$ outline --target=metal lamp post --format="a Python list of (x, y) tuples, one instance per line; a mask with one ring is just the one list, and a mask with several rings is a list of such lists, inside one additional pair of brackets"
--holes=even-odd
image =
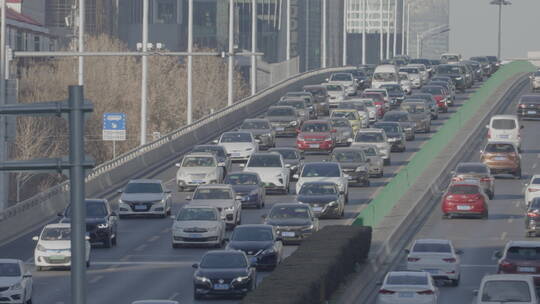
[(501, 42), (502, 22), (502, 7), (507, 5), (511, 5), (512, 4), (510, 1), (506, 0), (493, 0), (489, 3), (492, 5), (498, 5), (499, 7), (498, 20), (498, 49), (497, 54), (499, 61), (501, 58)]

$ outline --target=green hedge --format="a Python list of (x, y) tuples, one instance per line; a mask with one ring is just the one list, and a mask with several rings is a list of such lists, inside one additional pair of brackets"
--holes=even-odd
[(354, 271), (356, 263), (366, 260), (371, 244), (371, 227), (355, 226), (326, 226), (304, 241), (293, 254), (284, 260), (269, 276), (265, 278), (255, 291), (251, 292), (243, 299), (242, 303), (257, 304), (311, 304), (324, 303), (337, 290), (348, 274)]

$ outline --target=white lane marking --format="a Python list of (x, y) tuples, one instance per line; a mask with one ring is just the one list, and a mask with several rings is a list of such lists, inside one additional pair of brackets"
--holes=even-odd
[(504, 233), (501, 233), (500, 239), (502, 240), (506, 239), (507, 235), (507, 232), (502, 232)]
[(105, 277), (101, 275), (97, 275), (99, 276), (96, 276), (89, 280), (89, 283), (92, 284), (96, 283)]
[(180, 294), (181, 293), (176, 292), (174, 293), (167, 299), (172, 300), (173, 300), (177, 298)]
[(513, 222), (513, 218), (509, 218), (507, 222), (510, 224)]
[(159, 239), (161, 237), (158, 235), (154, 235), (156, 236), (153, 236), (146, 241), (150, 242), (153, 242)]
[(537, 167), (537, 163), (534, 163), (532, 167), (534, 169)]
[(192, 264), (197, 262), (199, 260), (193, 260), (191, 261), (185, 261), (181, 262), (175, 261), (176, 262), (154, 261), (148, 261), (128, 262), (114, 261), (110, 261), (92, 262), (92, 265), (101, 266), (125, 266), (134, 265), (134, 266), (138, 265), (161, 266), (179, 266), (192, 265)]
[(139, 252), (144, 250), (147, 246), (147, 244), (142, 244), (140, 245), (134, 249), (134, 251), (138, 251)]
[(537, 153), (537, 158), (540, 158), (540, 152), (538, 155)]

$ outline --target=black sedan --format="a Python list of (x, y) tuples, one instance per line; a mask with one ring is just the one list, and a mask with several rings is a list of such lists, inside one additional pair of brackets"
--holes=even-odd
[(345, 208), (345, 202), (344, 195), (339, 190), (336, 184), (331, 182), (308, 182), (303, 184), (297, 197), (297, 202), (305, 204), (309, 204), (312, 208), (314, 215), (320, 218), (328, 217), (329, 218), (339, 218), (343, 217)]
[(241, 197), (242, 208), (249, 207), (254, 207), (261, 210), (265, 205), (265, 191), (263, 183), (260, 178), (258, 174), (254, 172), (235, 172), (227, 175), (224, 180), (224, 184), (230, 184), (235, 191), (236, 195)]
[(405, 93), (402, 88), (401, 85), (397, 84), (385, 84), (387, 85), (382, 85), (381, 88), (387, 89), (390, 102), (390, 108), (392, 109), (398, 109), (405, 98)]
[(193, 268), (196, 269), (193, 276), (194, 288), (194, 298), (198, 300), (206, 296), (214, 295), (217, 296), (244, 296), (250, 291), (256, 288), (257, 275), (256, 272), (256, 263), (250, 261), (244, 252), (233, 250), (208, 251), (202, 258), (200, 264), (193, 264)]
[(388, 141), (391, 146), (391, 151), (405, 152), (406, 148), (405, 141), (406, 141), (405, 134), (401, 126), (398, 122), (378, 122), (374, 124), (374, 128), (377, 128), (385, 130), (388, 140)]
[(255, 258), (257, 262), (257, 269), (273, 269), (282, 261), (282, 252), (283, 246), (281, 240), (273, 226), (261, 224), (254, 224), (250, 225), (245, 225), (237, 226), (234, 230), (227, 246), (227, 249), (232, 250), (240, 250), (246, 253), (249, 258)]
[(335, 148), (330, 156), (330, 161), (339, 163), (342, 169), (344, 174), (348, 175), (349, 183), (354, 183), (358, 185), (366, 186), (370, 186), (369, 173), (369, 160), (364, 153), (363, 150), (355, 147), (345, 147), (341, 148)]

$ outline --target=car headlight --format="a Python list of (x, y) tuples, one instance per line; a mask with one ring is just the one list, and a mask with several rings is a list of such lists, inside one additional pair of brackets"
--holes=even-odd
[(246, 148), (245, 151), (251, 151), (254, 149), (250, 147), (251, 148)]
[(208, 282), (209, 283), (211, 282), (210, 279), (209, 279), (205, 277), (195, 275), (194, 277), (196, 281), (202, 282), (204, 283)]
[(291, 122), (290, 123), (291, 126), (295, 126), (299, 123), (297, 121), (293, 121)]
[(215, 226), (207, 228), (207, 231), (212, 232), (217, 231), (217, 226)]
[(262, 136), (260, 137), (270, 137), (273, 135), (270, 133), (265, 133), (260, 135)]
[(264, 252), (263, 250), (261, 254), (264, 255), (268, 254), (272, 254), (276, 253), (276, 251), (274, 247), (270, 247), (272, 248), (265, 249)]
[(228, 206), (230, 207), (226, 207), (225, 206), (224, 211), (230, 212), (234, 211), (234, 206)]
[(39, 244), (38, 244), (36, 248), (38, 251), (42, 251), (43, 252), (47, 251), (47, 247), (46, 249), (43, 245)]
[(23, 288), (21, 283), (19, 283), (21, 282), (17, 283), (11, 286), (10, 289), (11, 290), (15, 291), (17, 290), (21, 290)]
[(241, 277), (236, 277), (233, 281), (240, 283), (244, 283), (242, 282), (249, 280), (250, 277), (248, 276), (239, 276)]
[(359, 172), (366, 171), (366, 170), (365, 166), (359, 166), (354, 170), (357, 172)]
[(302, 231), (312, 231), (314, 229), (314, 225), (312, 223), (311, 225), (303, 227), (302, 226)]
[(336, 201), (332, 201), (328, 203), (328, 206), (332, 207), (336, 207), (337, 206), (337, 202)]
[(461, 78), (463, 77), (457, 77), (454, 79), (459, 80), (463, 79)]
[(96, 226), (100, 229), (105, 229), (109, 227), (109, 224), (107, 223), (103, 223), (99, 224)]
[(249, 194), (249, 196), (254, 196), (258, 195), (258, 191), (259, 190), (256, 189), (252, 190)]

